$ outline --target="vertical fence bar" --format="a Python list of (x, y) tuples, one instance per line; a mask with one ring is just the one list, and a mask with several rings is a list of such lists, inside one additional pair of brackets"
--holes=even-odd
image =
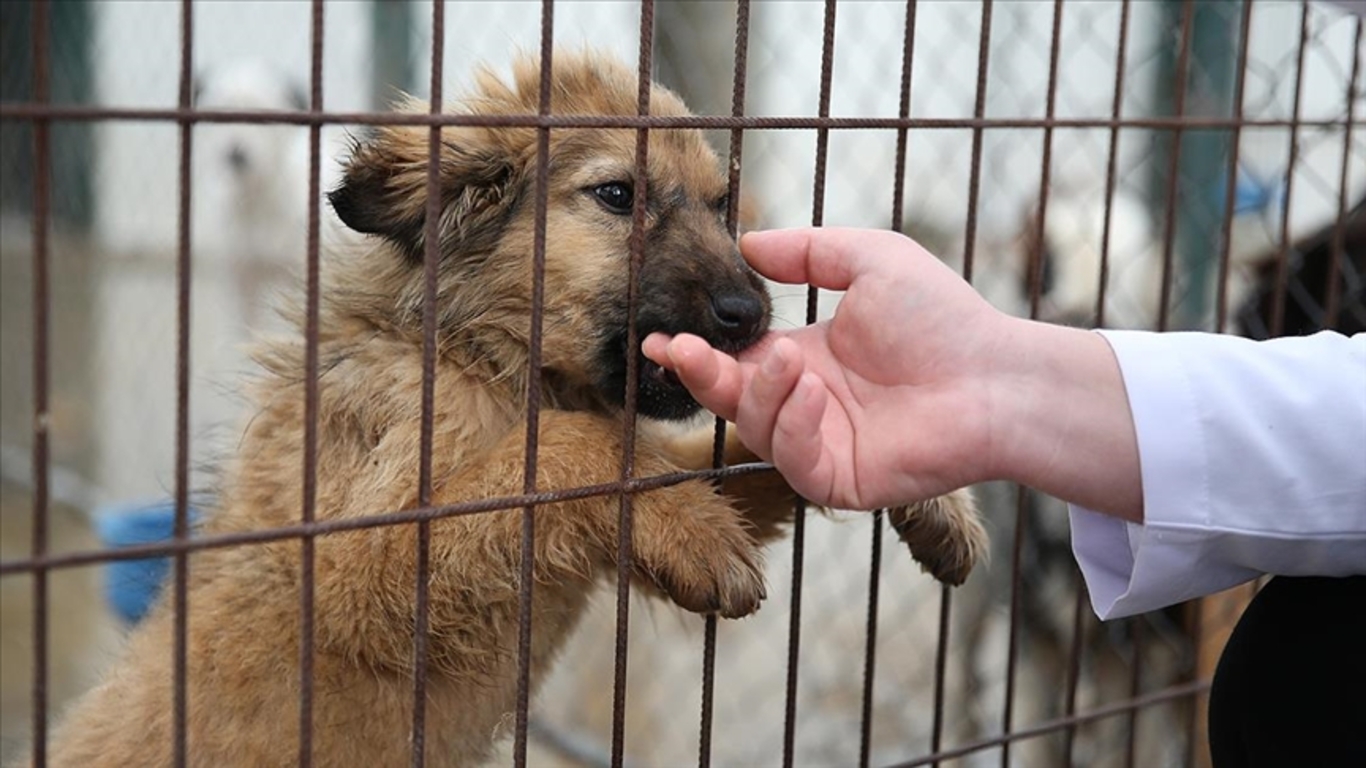
[[(699, 768), (709, 768), (711, 761), (711, 742), (714, 711), (715, 661), (717, 634), (717, 616), (712, 613), (704, 618), (704, 637), (699, 740)], [(744, 116), (749, 34), (749, 0), (738, 0), (736, 7), (736, 20), (733, 63), (732, 116), (738, 118)], [(733, 239), (739, 235), (739, 217), (741, 166), (743, 147), (743, 128), (734, 128), (730, 131), (728, 159), (728, 189), (727, 228)], [(715, 441), (713, 447), (713, 467), (723, 467), (726, 436), (726, 422), (718, 417), (715, 422)]]
[[(1021, 570), (1030, 496), (1031, 491), (1023, 485), (1017, 486), (1015, 526), (1012, 549), (1011, 572), (1011, 595), (1009, 613), (1006, 678), (1002, 718), (1002, 733), (1010, 733), (1012, 728), (1013, 703), (1015, 691), (1022, 595), (1022, 585)], [(1001, 752), (1001, 766), (1009, 768), (1011, 743), (1004, 742)], [(1031, 316), (1035, 315), (1037, 311), (1032, 311)]]
[[(1100, 271), (1095, 318), (1096, 327), (1103, 327), (1106, 322), (1106, 307), (1107, 289), (1110, 271), (1110, 249), (1113, 219), (1113, 205), (1117, 181), (1118, 147), (1120, 132), (1119, 121), (1123, 112), (1123, 105), (1128, 48), (1129, 28), (1131, 13), (1131, 0), (1122, 0), (1118, 33), (1115, 82), (1110, 116), (1115, 122), (1110, 131), (1107, 154), (1105, 199), (1100, 260)], [(1128, 722), (1126, 748), (1127, 768), (1132, 768), (1135, 755), (1135, 722), (1131, 716)], [(1077, 578), (1078, 602), (1083, 600), (1084, 583), (1082, 579)], [(1136, 656), (1133, 670), (1136, 687), (1139, 669)], [(1075, 707), (1075, 689), (1069, 692), (1069, 702)], [(1068, 761), (1072, 759), (1072, 745), (1068, 743)], [(1068, 733), (1070, 741), (1075, 730)], [(1074, 686), (1079, 680), (1073, 679)]]
[(1062, 0), (1054, 0), (1050, 54), (1045, 113), (1046, 124), (1043, 129), (1043, 140), (1038, 208), (1036, 214), (1035, 241), (1031, 250), (1030, 278), (1029, 283), (1030, 314), (1033, 318), (1038, 316), (1043, 283), (1042, 255), (1045, 245), (1044, 235), (1048, 203), (1050, 197), (1053, 132), (1052, 122), (1055, 116), (1059, 56), (1061, 45)]
[[(1180, 188), (1180, 176), (1183, 130), (1179, 124), (1172, 129), (1170, 140), (1171, 146), (1166, 183), (1163, 246), (1163, 256), (1157, 330), (1162, 331), (1168, 330), (1174, 273), (1174, 254), (1177, 214), (1177, 200)], [(1185, 116), (1187, 90), (1190, 77), (1190, 60), (1195, 0), (1185, 0), (1182, 13), (1179, 51), (1174, 78), (1174, 116), (1180, 118)]]
[(1352, 150), (1353, 129), (1356, 119), (1356, 105), (1362, 58), (1363, 42), (1363, 17), (1359, 15), (1355, 18), (1354, 51), (1351, 73), (1345, 99), (1347, 119), (1343, 139), (1343, 156), (1340, 168), (1338, 212), (1331, 239), (1322, 328), (1336, 328), (1340, 297), (1340, 266), (1346, 254), (1344, 238), (1349, 204), (1349, 168)]
[[(1052, 121), (1055, 115), (1058, 65), (1061, 42), (1062, 0), (1054, 0), (1050, 57), (1045, 113), (1038, 210), (1034, 231), (1035, 237), (1029, 265), (1029, 316), (1037, 319), (1040, 307), (1043, 272), (1044, 233), (1050, 189), (1053, 135)], [(1018, 650), (1023, 584), (1021, 568), (1029, 511), (1030, 491), (1022, 486), (1017, 491), (1017, 508), (1012, 557), (1012, 581), (1007, 652), (1007, 666), (1002, 723), (1003, 732), (1010, 733), (1013, 726), (1013, 709), (1017, 677)], [(1011, 741), (1002, 744), (1001, 763), (1004, 768), (1010, 766)]]
[[(783, 768), (791, 768), (795, 755), (795, 741), (801, 619), (805, 525), (805, 501), (799, 498), (795, 503), (793, 538), (792, 588), (790, 615), (783, 748)], [(821, 118), (829, 117), (834, 53), (836, 10), (836, 0), (826, 0), (824, 8), (821, 77), (818, 112)], [(813, 187), (813, 204), (812, 225), (818, 227), (823, 224), (829, 128), (817, 128), (816, 154)], [(807, 293), (806, 324), (814, 324), (817, 318), (819, 290), (812, 286)]]
[[(315, 520), (317, 475), (318, 368), (319, 318), (319, 251), (321, 176), (321, 123), (312, 123), (309, 130), (309, 171), (306, 246), (306, 275), (304, 443), (301, 523), (308, 524)], [(300, 768), (308, 768), (312, 765), (315, 610), (315, 538), (306, 534), (301, 538), (300, 659), (299, 748), (298, 761)], [(316, 115), (323, 111), (322, 66), (324, 15), (322, 0), (313, 0), (311, 19), (311, 61), (309, 110)]]
[[(865, 768), (870, 765), (878, 627), (881, 558), (883, 537), (884, 510), (876, 510), (872, 517), (870, 553), (869, 588), (862, 698), (859, 766)], [(916, 15), (917, 5), (915, 0), (908, 0), (905, 9), (905, 23), (903, 28), (902, 55), (898, 116), (905, 120), (910, 114)], [(904, 231), (905, 181), (909, 132), (907, 128), (898, 128), (897, 133), (890, 226), (895, 231)]]
[(876, 666), (876, 652), (878, 617), (878, 607), (884, 510), (878, 509), (871, 514), (872, 538), (870, 549), (869, 592), (865, 636), (865, 652), (862, 689), (859, 766), (865, 768), (870, 765), (871, 749), (872, 721), (874, 704), (874, 674)]
[[(647, 209), (649, 130), (641, 126), (636, 131), (636, 145), (630, 257), (628, 266), (627, 361), (621, 480), (626, 481), (634, 476), (635, 431), (639, 374), (638, 366), (640, 342), (635, 320), (639, 301), (639, 278), (646, 236), (645, 229)], [(621, 768), (624, 758), (629, 630), (630, 577), (632, 566), (633, 494), (624, 489), (620, 495), (618, 543), (618, 558), (611, 758), (613, 768)], [(639, 36), (637, 115), (649, 115), (652, 80), (654, 10), (653, 0), (644, 0), (641, 4)]]
[[(1179, 123), (1171, 132), (1164, 205), (1163, 255), (1157, 328), (1158, 332), (1168, 330), (1171, 306), (1175, 244), (1183, 133)], [(1190, 64), (1195, 6), (1194, 0), (1184, 0), (1182, 10), (1179, 52), (1174, 74), (1174, 116), (1181, 119), (1185, 114), (1187, 89), (1190, 77)], [(1187, 728), (1187, 765), (1193, 760), (1198, 707), (1192, 700)], [(1192, 630), (1192, 647), (1198, 649), (1201, 603), (1197, 601), (1190, 604), (1188, 620)], [(1136, 751), (1137, 712), (1129, 712), (1129, 729), (1128, 760), (1133, 761)], [(1133, 659), (1133, 681), (1136, 686), (1141, 684), (1141, 643), (1135, 641)], [(1139, 637), (1141, 622), (1132, 619), (1129, 623)]]
[(1218, 272), (1215, 302), (1215, 332), (1223, 333), (1226, 329), (1228, 293), (1228, 281), (1230, 266), (1232, 224), (1235, 213), (1235, 201), (1241, 142), (1247, 62), (1248, 58), (1250, 23), (1252, 8), (1252, 0), (1244, 0), (1242, 5), (1238, 41), (1238, 56), (1235, 74), (1235, 88), (1232, 114), (1236, 121), (1231, 129), (1228, 168), (1225, 182)]
[[(541, 388), (540, 372), (542, 355), (545, 258), (549, 176), (549, 128), (541, 124), (537, 129), (537, 151), (531, 316), (528, 344), (527, 383), (527, 426), (523, 488), (524, 493), (534, 493), (536, 486)], [(519, 768), (526, 767), (529, 713), (535, 546), (535, 506), (527, 504), (522, 511), (522, 530), (519, 581), (518, 670), (513, 763)], [(540, 53), (540, 77), (538, 95), (538, 114), (543, 117), (550, 114), (553, 65), (553, 0), (543, 0), (541, 7)]]
[[(1076, 714), (1076, 702), (1081, 670), (1081, 657), (1085, 639), (1084, 611), (1086, 594), (1081, 574), (1079, 570), (1074, 573), (1075, 592), (1072, 621), (1072, 638), (1069, 650), (1064, 707), (1064, 718), (1069, 720)], [(1077, 724), (1069, 722), (1064, 732), (1063, 757), (1066, 765), (1070, 767), (1074, 764), (1074, 747), (1077, 728)]]
[[(189, 430), (190, 340), (192, 274), (191, 269), (191, 162), (194, 119), (190, 117), (180, 119), (179, 188), (177, 264), (177, 353), (176, 372), (177, 392), (174, 539), (182, 543), (189, 535), (188, 509), (190, 446)], [(173, 665), (173, 761), (176, 766), (186, 766), (188, 756), (187, 739), (188, 553), (182, 550), (176, 552), (173, 563), (174, 658)], [(183, 0), (181, 19), (181, 50), (178, 103), (181, 109), (189, 109), (192, 103), (193, 87), (193, 6), (191, 0)]]
[[(952, 588), (945, 584), (940, 586), (940, 608), (938, 620), (937, 639), (934, 673), (934, 707), (931, 736), (931, 753), (937, 756), (942, 748), (942, 739), (946, 709), (945, 702), (947, 670), (948, 642), (951, 626)], [(937, 757), (930, 763), (937, 768), (939, 761)]]
[(974, 120), (979, 121), (972, 129), (972, 140), (969, 182), (967, 221), (965, 225), (963, 276), (969, 283), (973, 280), (978, 210), (983, 142), (983, 128), (980, 122), (985, 117), (993, 0), (982, 0), (976, 86), (974, 106)]
[[(972, 138), (969, 175), (968, 206), (965, 224), (962, 275), (970, 284), (974, 277), (975, 255), (983, 141), (983, 129), (981, 121), (985, 117), (993, 5), (993, 0), (982, 0), (973, 117), (977, 122), (972, 129)], [(941, 590), (941, 597), (938, 644), (936, 654), (935, 683), (935, 710), (932, 727), (932, 751), (937, 754), (941, 750), (945, 710), (943, 699), (945, 692), (947, 668), (948, 636), (951, 624), (951, 589), (945, 585)], [(937, 758), (932, 764), (938, 766)]]
[[(1179, 175), (1181, 179), (1177, 202), (1178, 257), (1182, 264), (1183, 289), (1175, 304), (1178, 328), (1207, 328), (1214, 293), (1211, 289), (1218, 268), (1219, 236), (1217, 197), (1226, 157), (1230, 152), (1227, 130), (1190, 130), (1182, 134), (1183, 147)], [(1243, 0), (1219, 3), (1199, 2), (1195, 5), (1190, 44), (1191, 62), (1187, 70), (1193, 92), (1187, 99), (1187, 115), (1197, 118), (1223, 118), (1231, 109), (1236, 52), (1233, 39), (1235, 28), (1230, 11), (1237, 11)]]
[[(32, 465), (34, 490), (31, 553), (35, 560), (46, 556), (49, 543), (48, 525), (50, 460), (49, 437), (49, 308), (50, 298), (49, 269), (50, 183), (51, 177), (50, 120), (37, 119), (32, 126), (34, 161), (32, 194), (33, 342), (33, 399), (34, 403)], [(34, 615), (33, 632), (32, 731), (32, 760), (35, 768), (43, 768), (47, 761), (48, 660), (49, 589), (47, 568), (40, 566), (32, 570)], [(50, 100), (49, 63), (50, 57), (49, 2), (40, 0), (32, 4), (32, 72), (33, 102), (45, 106)]]
[(1120, 132), (1119, 123), (1122, 112), (1127, 58), (1131, 0), (1122, 0), (1121, 5), (1116, 60), (1116, 72), (1111, 114), (1114, 123), (1110, 129), (1107, 157), (1105, 197), (1100, 259), (1100, 270), (1095, 317), (1096, 327), (1105, 326), (1105, 313), (1110, 264), (1110, 249), (1113, 205), (1117, 178), (1118, 144)]
[(1272, 312), (1269, 331), (1271, 337), (1281, 336), (1284, 329), (1285, 304), (1288, 292), (1289, 266), (1289, 253), (1292, 247), (1290, 219), (1292, 207), (1295, 175), (1299, 157), (1299, 139), (1304, 79), (1304, 63), (1310, 35), (1311, 8), (1308, 0), (1301, 0), (1300, 36), (1296, 60), (1295, 79), (1291, 122), (1289, 130), (1287, 167), (1285, 173), (1285, 190), (1280, 219), (1280, 241), (1276, 259), (1276, 275), (1273, 293)]
[[(440, 233), (441, 203), (440, 172), (441, 126), (435, 124), (429, 128), (424, 227), (423, 272), (424, 276), (421, 417), (419, 443), (418, 506), (430, 506), (433, 485), (432, 460), (434, 429), (434, 394), (437, 341), (437, 282), (440, 257)], [(430, 637), (429, 621), (430, 521), (422, 520), (416, 526), (416, 564), (413, 683), (412, 744), (411, 765), (415, 768), (425, 765), (425, 729), (427, 694), (427, 666)], [(432, 45), (429, 78), (429, 113), (435, 115), (442, 112), (442, 83), (444, 48), (444, 0), (433, 0)]]
[[(1045, 229), (1050, 195), (1053, 140), (1052, 122), (1055, 117), (1063, 10), (1062, 0), (1055, 0), (1053, 11), (1047, 91), (1041, 165), (1039, 203), (1036, 222), (1034, 247), (1030, 249), (1031, 259), (1029, 275), (1030, 317), (1037, 317), (1043, 284), (1043, 255), (1045, 251)], [(1080, 667), (1082, 631), (1082, 591), (1078, 588), (1074, 602), (1072, 636), (1068, 654), (1068, 673), (1064, 704), (1065, 713), (1070, 716), (1075, 708), (1076, 675)], [(1006, 712), (1009, 719), (1012, 713), (1015, 676), (1013, 672), (1015, 660), (1013, 652), (1008, 664)], [(1076, 727), (1070, 724), (1064, 732), (1064, 759), (1070, 764)], [(1017, 518), (1017, 530), (1024, 528), (1025, 518)], [(1022, 585), (1016, 580), (1012, 593), (1018, 593)], [(1003, 760), (1008, 760), (1009, 744), (1004, 750)], [(1012, 626), (1011, 639), (1014, 648), (1015, 630)]]
[[(1129, 698), (1134, 699), (1138, 697), (1142, 688), (1142, 676), (1141, 651), (1145, 632), (1143, 622), (1136, 619), (1129, 622), (1132, 635), (1133, 658), (1132, 659)], [(1137, 708), (1128, 711), (1126, 715), (1127, 736), (1125, 758), (1126, 768), (1135, 768), (1137, 759)], [(1188, 756), (1187, 765), (1191, 762)], [(1195, 708), (1192, 700), (1191, 708)]]

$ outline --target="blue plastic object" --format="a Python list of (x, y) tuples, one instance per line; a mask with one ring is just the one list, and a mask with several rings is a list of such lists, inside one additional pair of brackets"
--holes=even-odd
[[(1284, 203), (1285, 180), (1281, 177), (1273, 177), (1263, 178), (1250, 170), (1240, 166), (1237, 170), (1235, 181), (1233, 212), (1235, 216), (1258, 214), (1278, 210)], [(1223, 181), (1213, 191), (1213, 200), (1218, 210), (1222, 210), (1224, 202), (1224, 194)]]
[[(168, 574), (170, 557), (159, 557), (111, 562), (105, 566), (104, 589), (106, 599), (115, 613), (129, 624), (135, 624), (144, 617), (159, 594)], [(174, 537), (175, 503), (169, 500), (147, 503), (115, 505), (98, 508), (93, 516), (96, 531), (104, 546), (109, 548), (168, 541)], [(197, 518), (197, 511), (191, 507), (189, 511), (191, 523)]]

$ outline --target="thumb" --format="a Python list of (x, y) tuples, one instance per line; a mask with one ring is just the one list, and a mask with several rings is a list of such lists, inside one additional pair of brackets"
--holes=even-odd
[(860, 275), (875, 270), (881, 261), (878, 257), (896, 250), (916, 247), (911, 239), (891, 231), (838, 228), (800, 228), (747, 233), (740, 240), (741, 255), (760, 273), (778, 282), (790, 284), (807, 283), (816, 287), (834, 290), (846, 290)]

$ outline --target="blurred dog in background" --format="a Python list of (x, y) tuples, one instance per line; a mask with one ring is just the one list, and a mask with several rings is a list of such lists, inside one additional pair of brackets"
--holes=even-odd
[[(282, 286), (291, 271), (302, 272), (309, 212), (310, 128), (286, 123), (203, 122), (196, 125), (193, 155), (193, 240), (198, 267), (224, 271), (235, 287), (247, 327), (255, 327), (263, 321), (262, 312), (271, 292)], [(196, 82), (194, 107), (206, 111), (307, 112), (309, 100), (301, 86), (275, 67), (259, 60), (239, 60), (206, 69)], [(320, 191), (334, 187), (342, 175), (338, 159), (346, 149), (346, 133), (337, 126), (323, 126), (320, 144)], [(345, 230), (319, 194), (320, 244), (336, 244)]]

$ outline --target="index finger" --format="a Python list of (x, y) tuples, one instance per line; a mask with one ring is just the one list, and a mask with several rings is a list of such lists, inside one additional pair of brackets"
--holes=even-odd
[(683, 333), (666, 341), (659, 333), (646, 338), (645, 354), (659, 364), (673, 371), (697, 401), (714, 414), (733, 421), (745, 383), (742, 368), (737, 360), (713, 348), (703, 338)]

